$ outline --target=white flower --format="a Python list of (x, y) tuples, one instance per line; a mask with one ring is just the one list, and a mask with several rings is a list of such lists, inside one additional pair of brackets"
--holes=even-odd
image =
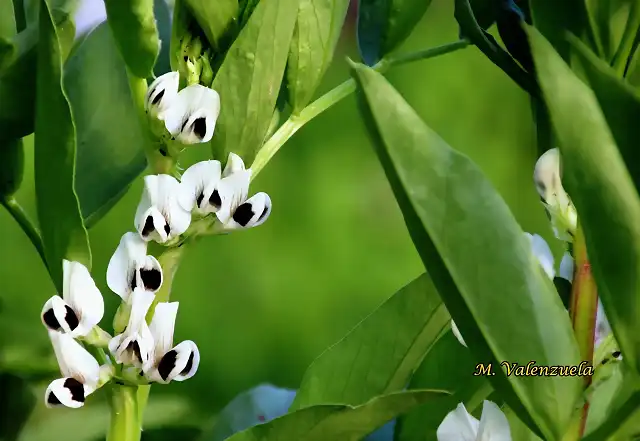
[(560, 154), (558, 148), (547, 150), (537, 161), (534, 172), (534, 182), (548, 214), (555, 234), (558, 239), (570, 242), (573, 238), (574, 233), (577, 225), (577, 213), (574, 206), (562, 185), (561, 178), (561, 169)]
[(82, 263), (63, 260), (63, 291), (62, 298), (56, 295), (50, 298), (45, 304), (42, 310), (41, 317), (43, 323), (49, 330), (69, 333), (72, 337), (85, 336), (102, 320), (104, 312), (104, 302), (101, 294), (86, 267)]
[(468, 413), (464, 405), (460, 403), (455, 410), (451, 411), (444, 419), (437, 430), (437, 441), (511, 441), (511, 436), (509, 424), (505, 415), (495, 403), (485, 400), (480, 421)]
[(152, 117), (156, 118), (161, 113), (165, 111), (174, 101), (178, 95), (179, 83), (179, 72), (170, 72), (162, 75), (152, 82), (146, 93), (145, 100), (145, 109)]
[(164, 121), (166, 128), (176, 140), (184, 144), (191, 144), (209, 142), (213, 135), (216, 122), (220, 112), (220, 98), (218, 93), (212, 89), (195, 83), (183, 89), (157, 117)]
[(451, 325), (452, 331), (454, 335), (461, 344), (466, 347), (467, 346), (457, 326), (453, 320), (451, 320)]
[(141, 288), (136, 288), (131, 295), (131, 310), (128, 324), (124, 332), (112, 338), (108, 345), (109, 349), (119, 364), (129, 364), (139, 368), (148, 363), (154, 346), (153, 337), (145, 320), (146, 315), (154, 299), (154, 294)]
[(218, 188), (222, 175), (220, 162), (216, 160), (209, 160), (196, 163), (187, 169), (184, 173), (181, 180), (180, 204), (187, 211), (194, 211), (201, 215), (218, 212), (222, 204)]
[(541, 266), (549, 278), (553, 280), (555, 276), (554, 263), (553, 255), (549, 246), (545, 240), (540, 236), (536, 234), (532, 235), (526, 232), (524, 233), (529, 240), (532, 248), (533, 253), (539, 262)]
[(45, 403), (47, 407), (53, 407), (64, 406), (74, 408), (78, 408), (84, 405), (85, 398), (95, 390), (100, 378), (100, 366), (93, 356), (76, 341), (71, 335), (55, 332), (49, 333), (63, 378), (54, 380), (47, 388), (45, 394)]
[(191, 223), (191, 213), (183, 209), (179, 203), (181, 187), (179, 182), (172, 176), (161, 174), (159, 175), (147, 175), (144, 179), (144, 188), (142, 197), (137, 208), (134, 222), (139, 235), (146, 241), (152, 240), (162, 243), (185, 232)]
[(559, 269), (558, 276), (559, 277), (568, 281), (568, 282), (572, 283), (574, 276), (574, 260), (569, 252), (565, 252), (562, 258)]
[(184, 341), (173, 347), (173, 338), (175, 322), (178, 308), (178, 301), (169, 303), (157, 303), (150, 326), (155, 345), (153, 352), (148, 364), (144, 366), (145, 373), (150, 380), (165, 383), (172, 381), (184, 381), (194, 376), (199, 366), (200, 356), (199, 351), (195, 343), (189, 340)]
[(147, 255), (147, 243), (135, 233), (129, 232), (123, 235), (117, 248), (109, 262), (107, 270), (107, 284), (110, 289), (121, 297), (126, 302), (133, 291), (136, 287), (141, 287), (148, 291), (155, 292), (159, 289), (163, 281), (163, 276), (160, 264), (155, 257)]

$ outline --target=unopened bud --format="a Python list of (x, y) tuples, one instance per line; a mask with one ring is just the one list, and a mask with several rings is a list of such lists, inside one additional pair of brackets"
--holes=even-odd
[(118, 308), (114, 317), (113, 326), (115, 334), (121, 334), (126, 328), (128, 324), (131, 312), (131, 307), (127, 302), (122, 302)]

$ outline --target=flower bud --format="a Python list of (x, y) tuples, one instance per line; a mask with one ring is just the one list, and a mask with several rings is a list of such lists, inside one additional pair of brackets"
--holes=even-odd
[(131, 312), (131, 306), (126, 302), (122, 302), (118, 308), (114, 317), (113, 323), (114, 333), (116, 334), (120, 334), (124, 331), (127, 326)]
[(112, 336), (98, 326), (94, 326), (91, 330), (83, 339), (88, 344), (96, 347), (105, 348), (107, 347), (110, 340), (111, 340)]

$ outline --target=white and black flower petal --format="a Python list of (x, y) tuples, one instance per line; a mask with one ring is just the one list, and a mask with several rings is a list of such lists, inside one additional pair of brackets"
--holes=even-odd
[(146, 93), (145, 100), (145, 110), (151, 114), (154, 117), (166, 110), (173, 102), (178, 95), (179, 83), (179, 72), (170, 72), (162, 75), (152, 82)]
[(220, 201), (221, 205), (219, 210), (215, 213), (219, 221), (225, 226), (230, 221), (237, 208), (247, 200), (251, 176), (251, 170), (239, 170), (221, 179), (218, 185), (218, 193), (220, 197)]
[(155, 292), (161, 287), (163, 280), (163, 274), (160, 264), (156, 258), (147, 254), (147, 243), (136, 233), (128, 232), (123, 235), (117, 248), (109, 262), (107, 270), (107, 284), (112, 291), (120, 296), (125, 302), (136, 287), (141, 287), (148, 291)]
[(549, 246), (545, 240), (540, 236), (536, 234), (533, 235), (525, 232), (524, 234), (526, 235), (530, 242), (533, 254), (537, 259), (540, 265), (547, 275), (552, 281), (555, 276), (554, 261), (553, 255)]
[(270, 197), (265, 192), (261, 192), (256, 194), (237, 207), (233, 213), (232, 217), (224, 225), (224, 229), (229, 230), (244, 228), (250, 228), (258, 226), (265, 222), (270, 215), (272, 206)]
[(179, 182), (172, 176), (162, 174), (145, 176), (143, 194), (135, 215), (135, 225), (138, 232), (145, 241), (153, 240), (162, 243), (185, 232), (191, 223), (191, 213), (183, 208), (179, 202), (182, 189)]
[(467, 346), (457, 326), (453, 320), (451, 320), (451, 325), (452, 331), (457, 340), (464, 346), (466, 347)]
[(227, 177), (236, 172), (246, 171), (246, 168), (244, 162), (240, 156), (234, 153), (229, 153), (225, 167), (222, 173), (223, 178)]
[(176, 140), (184, 144), (191, 144), (209, 142), (212, 138), (220, 110), (220, 98), (218, 93), (212, 89), (194, 83), (180, 91), (172, 102), (164, 111), (159, 114), (158, 118), (164, 120), (166, 128)]
[(114, 356), (117, 363), (132, 365), (140, 368), (149, 363), (150, 358), (154, 347), (153, 337), (145, 320), (146, 315), (155, 297), (154, 294), (141, 288), (136, 288), (131, 295), (131, 311), (127, 327), (123, 333), (115, 336), (110, 341), (108, 346), (110, 351)]
[(219, 161), (215, 160), (209, 160), (196, 163), (187, 169), (182, 176), (181, 183), (180, 201), (182, 208), (188, 211), (195, 211), (200, 214), (216, 213), (221, 207), (222, 203), (220, 195), (217, 187), (221, 179), (221, 165)]
[(149, 326), (154, 342), (154, 363), (157, 363), (166, 353), (170, 351), (173, 345), (173, 337), (179, 302), (161, 302), (156, 305), (153, 317)]
[(45, 303), (41, 315), (42, 321), (50, 330), (69, 333), (74, 337), (87, 335), (91, 330), (102, 319), (104, 312), (104, 302), (100, 292), (86, 267), (80, 263), (63, 260), (63, 297), (54, 296)]
[(50, 408), (57, 407), (61, 407), (78, 408), (83, 406), (85, 401), (86, 395), (85, 388), (83, 384), (74, 378), (69, 377), (57, 379), (50, 383), (45, 392), (45, 405)]
[(160, 381), (165, 383), (173, 380), (178, 381), (184, 381), (194, 376), (198, 368), (200, 360), (200, 355), (197, 346), (193, 341), (188, 340), (182, 342), (166, 353), (160, 360), (157, 365), (157, 375)]

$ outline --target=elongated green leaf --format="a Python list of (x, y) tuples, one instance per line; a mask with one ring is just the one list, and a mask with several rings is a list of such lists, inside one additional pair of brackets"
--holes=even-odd
[(4, 139), (0, 134), (0, 199), (13, 195), (18, 189), (22, 183), (24, 168), (24, 150), (22, 138)]
[(619, 78), (610, 66), (601, 60), (577, 39), (572, 38), (571, 42), (579, 59), (591, 87), (595, 94), (618, 147), (637, 189), (640, 189), (640, 151), (638, 147), (638, 139), (640, 139), (640, 128), (637, 123), (640, 119), (640, 95), (629, 85)]
[(416, 406), (431, 400), (440, 400), (448, 395), (440, 391), (405, 391), (376, 397), (357, 407), (342, 405), (320, 405), (301, 409), (278, 418), (268, 423), (259, 425), (230, 437), (227, 441), (325, 441), (329, 440), (352, 441), (357, 441), (381, 426), (386, 422)]
[(37, 82), (35, 154), (35, 182), (38, 216), (47, 262), (52, 279), (61, 293), (62, 283), (62, 260), (66, 259), (80, 262), (90, 268), (91, 258), (87, 232), (84, 226), (77, 197), (74, 188), (75, 162), (76, 146), (74, 125), (70, 107), (62, 83), (62, 54), (55, 27), (51, 18), (46, 0), (41, 0)]
[(215, 157), (225, 161), (230, 151), (241, 156), (246, 164), (251, 164), (256, 153), (261, 146), (270, 124), (276, 103), (286, 64), (297, 13), (298, 0), (270, 0), (260, 2), (246, 25), (229, 50), (223, 63), (214, 80), (212, 87), (220, 93), (222, 110), (216, 125), (216, 132), (212, 141), (212, 148)]
[(525, 365), (533, 359), (539, 365), (578, 365), (579, 357), (568, 316), (551, 282), (543, 273), (531, 250), (529, 242), (503, 200), (477, 166), (467, 157), (450, 148), (436, 133), (430, 130), (394, 88), (379, 73), (362, 65), (355, 65), (353, 70), (366, 119), (380, 158), (400, 205), (411, 236), (432, 280), (478, 363), (492, 363), (494, 375), (488, 376), (494, 388), (528, 425), (552, 441), (561, 438), (580, 395), (582, 379), (575, 377), (541, 377), (507, 376), (499, 364), (504, 361)]
[(204, 0), (184, 0), (185, 4), (204, 32), (211, 46), (215, 52), (223, 52), (227, 47), (225, 43), (228, 39), (226, 37), (235, 25), (239, 15), (239, 7), (238, 0), (218, 0), (214, 1)]
[(411, 33), (430, 5), (432, 0), (360, 0), (358, 7), (358, 20), (357, 29), (358, 45), (361, 57), (366, 64), (372, 66), (402, 43)]
[(603, 50), (602, 54), (605, 60), (610, 61), (614, 58), (615, 53), (620, 43), (625, 22), (629, 16), (629, 6), (636, 0), (585, 0), (587, 11), (590, 15), (594, 28), (594, 32), (599, 39)]
[(298, 17), (291, 45), (287, 75), (290, 99), (295, 114), (301, 111), (311, 100), (324, 74), (332, 61), (335, 48), (338, 42), (349, 5), (349, 0), (299, 0)]
[(133, 74), (141, 78), (146, 78), (150, 76), (160, 51), (160, 41), (154, 13), (154, 0), (105, 0), (108, 22), (112, 30), (117, 45), (127, 65)]
[(14, 6), (12, 0), (0, 0), (0, 38), (10, 39), (17, 33), (16, 28), (16, 22), (14, 18)]
[(577, 36), (581, 39), (589, 42), (589, 46), (599, 52), (594, 45), (595, 43), (593, 38), (594, 32), (590, 27), (587, 8), (584, 0), (566, 0), (560, 1), (538, 0), (529, 0), (533, 23), (552, 44), (565, 60), (569, 59), (570, 48), (566, 38), (566, 32), (570, 32)]
[(64, 83), (74, 118), (77, 134), (77, 156), (76, 187), (83, 216), (88, 226), (95, 223), (104, 213), (103, 208), (109, 207), (119, 199), (130, 184), (146, 167), (144, 145), (149, 142), (139, 122), (138, 115), (132, 100), (124, 62), (118, 51), (113, 37), (106, 23), (102, 23), (88, 35), (65, 65)]
[(540, 82), (552, 119), (563, 157), (563, 178), (566, 182), (566, 188), (576, 207), (585, 235), (590, 262), (598, 285), (598, 291), (615, 336), (624, 355), (624, 359), (636, 372), (640, 371), (640, 335), (637, 331), (637, 325), (640, 321), (640, 274), (638, 270), (640, 263), (640, 202), (637, 192), (594, 94), (568, 67), (549, 43), (536, 29), (530, 28), (529, 32)]
[(338, 403), (355, 404), (362, 403), (371, 397), (403, 389), (429, 349), (435, 342), (443, 329), (449, 323), (450, 317), (427, 275), (423, 274), (397, 292), (341, 340), (318, 357), (307, 370), (291, 409), (298, 409), (320, 403)]
[(451, 331), (447, 331), (435, 344), (428, 353), (409, 383), (409, 389), (436, 389), (450, 391), (452, 395), (437, 402), (427, 403), (418, 407), (399, 418), (395, 437), (395, 441), (436, 441), (436, 432), (438, 427), (447, 414), (462, 402), (470, 413), (481, 407), (483, 401), (493, 391), (485, 376), (475, 376), (477, 364), (468, 348), (461, 345)]
[(469, 0), (470, 5), (472, 9), (475, 19), (482, 29), (487, 29), (491, 27), (495, 22), (499, 4), (500, 3), (493, 0)]

